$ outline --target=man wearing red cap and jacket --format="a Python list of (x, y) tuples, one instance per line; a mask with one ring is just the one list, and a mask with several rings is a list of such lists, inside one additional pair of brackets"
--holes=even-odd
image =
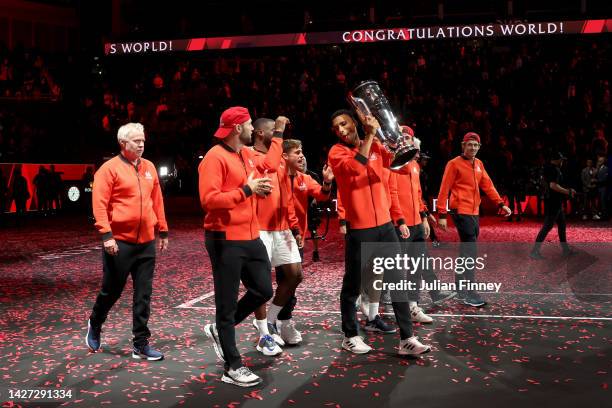
[(168, 248), (168, 227), (165, 217), (162, 194), (155, 166), (152, 162), (142, 158), (145, 141), (144, 127), (138, 123), (129, 123), (119, 128), (117, 137), (121, 150), (120, 154), (104, 163), (95, 174), (92, 195), (93, 213), (96, 221), (95, 225), (103, 240), (103, 276), (102, 287), (98, 295), (88, 322), (87, 345), (93, 353), (101, 348), (101, 329), (111, 308), (120, 297), (125, 286), (128, 276), (132, 276), (134, 292), (133, 301), (133, 358), (152, 360), (163, 360), (163, 354), (150, 346), (148, 340), (151, 334), (148, 328), (151, 295), (156, 253), (155, 242), (155, 229), (159, 231), (159, 248), (162, 252)]
[[(256, 173), (274, 173), (280, 164), (282, 149), (282, 134), (288, 121), (285, 117), (277, 117), (269, 151), (265, 156), (255, 157), (252, 150), (243, 147), (250, 142), (253, 128), (248, 109), (241, 107), (232, 107), (223, 112), (215, 137), (219, 138), (219, 143), (208, 151), (199, 166), (199, 189), (201, 205), (206, 213), (204, 220), (205, 236), (205, 245), (211, 261), (213, 272), (216, 312), (216, 323), (205, 325), (205, 333), (212, 341), (218, 357), (226, 362), (222, 381), (244, 387), (254, 386), (262, 382), (260, 378), (243, 365), (235, 340), (235, 326), (269, 300), (273, 295), (270, 272), (271, 266), (265, 246), (259, 237), (260, 226), (258, 222), (255, 195), (264, 196), (271, 191), (271, 180), (267, 177), (257, 178)], [(239, 288), (241, 279), (248, 291), (238, 302)]]
[[(447, 163), (442, 179), (437, 202), (437, 210), (439, 214), (439, 225), (443, 230), (447, 230), (447, 201), (450, 193), (449, 209), (460, 238), (460, 256), (476, 259), (477, 255), (476, 243), (479, 233), (479, 206), (481, 201), (480, 194), (480, 189), (505, 212), (505, 216), (511, 216), (511, 210), (504, 203), (494, 186), (481, 161), (475, 157), (480, 147), (480, 136), (474, 132), (468, 132), (464, 137), (462, 143), (462, 154)], [(479, 307), (486, 305), (486, 303), (475, 290), (467, 290), (470, 283), (475, 283), (475, 277), (474, 268), (467, 269), (462, 275), (456, 274), (455, 279), (457, 287), (457, 299), (470, 306)]]

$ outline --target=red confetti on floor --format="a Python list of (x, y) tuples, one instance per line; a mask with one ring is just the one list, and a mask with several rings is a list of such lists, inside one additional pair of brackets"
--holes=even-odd
[[(609, 264), (612, 233), (609, 224), (593, 223), (569, 224), (568, 240), (578, 243), (579, 255), (563, 260), (555, 243), (543, 248), (549, 259), (540, 265), (526, 259), (524, 251), (537, 233), (539, 222), (531, 220), (518, 224), (503, 223), (499, 218), (483, 218), (481, 225), (481, 249), (497, 255), (503, 246), (503, 255), (488, 257), (493, 273), (483, 271), (479, 280), (502, 282), (502, 293), (484, 294), (490, 305), (478, 310), (452, 301), (427, 311), (435, 316), (434, 325), (415, 325), (416, 334), (435, 349), (419, 360), (396, 357), (397, 335), (366, 335), (366, 342), (375, 348), (370, 354), (358, 356), (342, 351), (338, 301), (343, 269), (343, 242), (333, 222), (327, 240), (320, 245), (322, 262), (312, 263), (309, 242), (305, 257), (305, 279), (300, 291), (296, 319), (305, 339), (299, 347), (289, 347), (277, 358), (262, 357), (254, 348), (255, 334), (249, 323), (238, 327), (239, 348), (247, 365), (263, 378), (263, 384), (252, 389), (240, 389), (220, 382), (222, 368), (203, 332), (203, 325), (214, 318), (214, 302), (210, 295), (186, 308), (176, 308), (213, 291), (209, 259), (205, 253), (200, 217), (171, 217), (170, 251), (158, 257), (150, 324), (153, 344), (167, 355), (162, 363), (131, 360), (131, 283), (104, 325), (102, 353), (89, 354), (84, 344), (86, 321), (101, 280), (100, 245), (91, 225), (73, 219), (39, 220), (23, 228), (0, 230), (0, 369), (2, 406), (131, 406), (136, 404), (159, 407), (184, 406), (240, 407), (263, 401), (267, 406), (368, 406), (373, 403), (386, 406), (462, 406), (491, 403), (499, 406), (542, 406), (553, 400), (556, 406), (605, 406), (609, 401), (612, 334), (611, 321), (595, 319), (612, 317), (612, 272)], [(35, 388), (72, 389), (72, 398), (53, 403), (8, 401), (7, 389)], [(456, 242), (456, 232), (440, 233), (442, 241)], [(440, 255), (454, 251), (454, 246), (437, 250)], [(453, 276), (441, 274), (440, 279), (449, 283)], [(557, 240), (554, 230), (548, 240)]]

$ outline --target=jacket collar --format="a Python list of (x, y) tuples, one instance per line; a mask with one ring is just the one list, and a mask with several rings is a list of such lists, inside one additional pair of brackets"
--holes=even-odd
[(238, 153), (231, 147), (225, 143), (224, 142), (220, 142), (219, 145), (227, 151), (233, 153)]
[(138, 159), (136, 165), (135, 165), (126, 158), (121, 153), (118, 155), (121, 160), (131, 166), (134, 167), (138, 168), (139, 167), (141, 163), (141, 159)]

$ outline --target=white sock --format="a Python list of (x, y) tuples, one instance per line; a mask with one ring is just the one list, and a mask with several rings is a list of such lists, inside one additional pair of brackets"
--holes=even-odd
[(368, 311), (369, 303), (367, 297), (368, 296), (366, 296), (362, 294), (360, 297), (360, 302), (359, 300), (360, 305), (360, 309)]
[(267, 319), (262, 319), (264, 320), (256, 320), (256, 324), (258, 328), (260, 335), (260, 336), (269, 335), (268, 326), (267, 327), (268, 322)]
[(283, 307), (284, 306), (278, 306), (273, 303), (271, 303), (269, 309), (268, 308), (267, 319), (269, 323), (275, 324), (279, 313)]
[(368, 312), (368, 320), (370, 321), (374, 320), (377, 315), (378, 315), (379, 307), (379, 303), (369, 303)]
[(417, 305), (418, 307), (417, 302), (411, 301), (409, 301), (409, 307), (411, 311), (412, 309), (417, 307)]

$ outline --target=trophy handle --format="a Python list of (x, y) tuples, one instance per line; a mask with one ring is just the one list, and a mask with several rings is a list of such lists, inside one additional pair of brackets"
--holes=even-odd
[(355, 97), (350, 93), (349, 93), (347, 98), (349, 102), (353, 107), (355, 110), (359, 112), (365, 116), (371, 115), (371, 112), (369, 108), (365, 102), (362, 98)]

